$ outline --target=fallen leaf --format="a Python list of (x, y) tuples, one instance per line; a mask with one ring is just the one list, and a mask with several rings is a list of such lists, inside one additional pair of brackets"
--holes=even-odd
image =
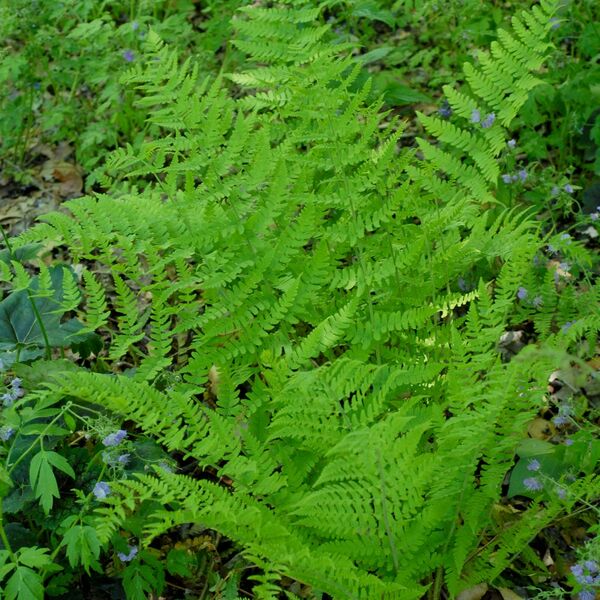
[(544, 440), (548, 438), (551, 432), (550, 429), (550, 425), (548, 421), (537, 416), (529, 425), (528, 432), (531, 437), (535, 439), (539, 439)]
[(83, 180), (80, 169), (77, 165), (64, 161), (59, 161), (51, 159), (44, 163), (42, 170), (42, 176), (47, 179), (52, 179), (59, 182), (58, 189), (58, 193), (63, 197), (73, 197), (81, 195), (83, 187)]
[(482, 583), (463, 591), (457, 595), (456, 600), (479, 600), (485, 595), (488, 590), (488, 586), (486, 583)]

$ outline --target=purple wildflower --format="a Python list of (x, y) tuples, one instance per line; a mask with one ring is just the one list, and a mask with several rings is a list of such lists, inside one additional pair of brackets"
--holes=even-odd
[(130, 459), (130, 454), (126, 453), (119, 455), (116, 460), (116, 462), (122, 465), (125, 465), (129, 463)]
[(538, 479), (534, 477), (530, 477), (523, 480), (523, 483), (526, 488), (530, 491), (539, 491), (543, 489), (543, 483), (538, 480)]
[(564, 415), (556, 415), (552, 420), (555, 425), (560, 426), (566, 425), (569, 421), (568, 417)]
[(92, 491), (95, 497), (99, 500), (103, 499), (110, 495), (111, 490), (109, 484), (105, 482), (101, 481), (96, 483)]
[(524, 287), (519, 287), (517, 292), (517, 296), (519, 300), (523, 300), (527, 297), (528, 293), (526, 288)]
[(122, 53), (123, 59), (127, 62), (131, 62), (133, 61), (135, 57), (133, 52), (130, 50), (126, 50)]
[(556, 491), (557, 496), (562, 500), (564, 500), (567, 498), (568, 494), (567, 490), (564, 488), (557, 488)]
[(569, 446), (573, 445), (574, 441), (571, 439), (569, 438), (565, 440), (564, 444), (567, 446)]
[(119, 430), (106, 436), (102, 441), (103, 445), (109, 447), (117, 446), (125, 439), (127, 435), (127, 431), (123, 430)]
[(527, 466), (527, 470), (532, 471), (537, 471), (539, 470), (541, 466), (540, 462), (536, 459), (533, 459), (529, 461)]
[(2, 400), (3, 404), (5, 407), (9, 407), (13, 404), (16, 399), (16, 394), (15, 396), (13, 392), (7, 392), (9, 393), (4, 393), (2, 396)]
[(474, 109), (472, 112), (471, 118), (471, 122), (474, 123), (479, 123), (481, 119), (480, 111), (478, 109)]
[(134, 546), (128, 546), (129, 551), (128, 554), (123, 553), (119, 552), (117, 555), (119, 559), (123, 562), (128, 562), (132, 560), (136, 556), (138, 552), (138, 548)]
[(510, 184), (512, 181), (511, 175), (509, 174), (503, 174), (501, 177), (504, 183), (506, 184)]
[(525, 182), (527, 178), (528, 175), (526, 170), (524, 169), (522, 169), (518, 171), (517, 175), (521, 182)]
[(568, 321), (561, 327), (561, 331), (563, 334), (567, 333), (574, 323), (575, 322)]
[(595, 600), (596, 596), (595, 590), (591, 589), (584, 589), (578, 593), (578, 600)]
[(600, 567), (596, 561), (590, 560), (588, 560), (584, 562), (584, 566), (586, 569), (592, 573), (595, 573), (600, 571)]
[(583, 565), (576, 563), (570, 567), (570, 569), (575, 578), (580, 582), (582, 582), (580, 580), (583, 576), (583, 572), (584, 570)]
[(495, 113), (489, 113), (481, 124), (482, 128), (486, 129), (492, 127), (496, 117), (495, 118)]
[(571, 194), (574, 192), (574, 188), (570, 185), (572, 184), (567, 183), (564, 187), (564, 191), (570, 194)]
[(445, 101), (439, 110), (438, 113), (442, 118), (447, 119), (451, 117), (453, 113), (453, 112), (447, 101)]
[(554, 197), (558, 195), (560, 192), (560, 190), (557, 185), (553, 186), (553, 187), (551, 191), (551, 195)]
[(512, 139), (507, 142), (507, 146), (511, 149), (514, 149), (516, 146), (516, 140), (514, 139)]
[(0, 430), (0, 440), (5, 442), (9, 440), (15, 432), (15, 428), (8, 426), (3, 426)]

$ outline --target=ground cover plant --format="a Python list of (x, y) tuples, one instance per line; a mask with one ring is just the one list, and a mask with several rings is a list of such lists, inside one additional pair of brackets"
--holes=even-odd
[[(48, 72), (72, 64), (71, 32), (93, 36), (104, 57), (97, 66), (81, 54), (74, 73), (99, 72), (98, 98), (85, 96), (75, 78), (24, 109), (28, 89), (10, 75), (10, 58), (27, 73), (26, 53), (43, 51), (45, 41), (11, 30), (2, 73), (14, 87), (5, 92), (4, 112), (19, 115), (29, 133), (3, 138), (5, 163), (16, 181), (35, 181), (36, 154), (44, 144), (70, 142), (85, 173), (88, 195), (71, 198), (14, 237), (4, 228), (1, 254), (0, 355), (4, 386), (0, 427), (0, 585), (6, 598), (399, 598), (594, 598), (600, 583), (598, 440), (600, 289), (598, 285), (598, 111), (598, 9), (593, 2), (509, 3), (476, 10), (473, 2), (453, 2), (439, 24), (440, 46), (428, 48), (437, 31), (428, 19), (443, 8), (434, 2), (278, 2), (81, 4), (75, 24), (62, 27), (60, 7), (27, 16), (53, 32)], [(101, 122), (111, 134), (94, 145), (74, 133)], [(45, 126), (54, 105), (78, 118), (56, 130)], [(147, 27), (135, 46), (114, 50), (116, 45), (144, 22)], [(112, 69), (116, 50), (122, 68)]]

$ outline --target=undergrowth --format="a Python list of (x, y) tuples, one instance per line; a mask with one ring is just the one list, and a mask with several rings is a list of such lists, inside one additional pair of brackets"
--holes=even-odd
[[(120, 581), (127, 599), (156, 598), (178, 581), (198, 597), (450, 599), (481, 584), (510, 587), (511, 572), (519, 571), (520, 588), (534, 590), (548, 570), (531, 543), (541, 532), (580, 511), (588, 521), (587, 542), (578, 548), (568, 585), (584, 599), (597, 587), (598, 444), (595, 430), (600, 292), (595, 251), (574, 229), (568, 234), (529, 198), (532, 168), (513, 129), (553, 81), (547, 65), (559, 55), (554, 25), (565, 17), (563, 4), (547, 0), (515, 15), (455, 78), (464, 83), (443, 86), (444, 109), (416, 111), (422, 134), (413, 145), (404, 143), (409, 127), (366, 71), (355, 43), (331, 30), (337, 18), (350, 26), (371, 3), (295, 2), (244, 4), (221, 30), (215, 16), (208, 26), (234, 37), (222, 47), (221, 65), (207, 65), (155, 27), (138, 40), (117, 85), (129, 115), (101, 144), (116, 151), (88, 159), (101, 192), (70, 200), (15, 239), (6, 237), (0, 264), (6, 295), (0, 306), (1, 357), (7, 384), (2, 413), (0, 572), (7, 599), (67, 595), (71, 587)], [(556, 197), (566, 203), (579, 189), (568, 172), (555, 170)], [(370, 16), (391, 28), (405, 1)], [(553, 436), (532, 436), (532, 424), (549, 415)], [(228, 540), (229, 569), (220, 567), (214, 553), (222, 538)], [(115, 26), (95, 19), (72, 31)], [(198, 47), (213, 48), (217, 34), (207, 34)], [(548, 388), (549, 379), (562, 382), (561, 395)], [(193, 9), (183, 2), (174, 24)], [(593, 225), (592, 211), (579, 217), (584, 226)], [(188, 46), (200, 34), (185, 30)], [(77, 104), (63, 104), (88, 119)]]

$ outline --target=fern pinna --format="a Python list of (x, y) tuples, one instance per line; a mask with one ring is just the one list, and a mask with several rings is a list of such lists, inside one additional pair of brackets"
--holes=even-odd
[[(191, 60), (179, 66), (177, 58), (155, 35), (148, 36), (146, 65), (132, 68), (125, 80), (140, 91), (154, 138), (136, 151), (125, 147), (112, 155), (105, 180), (116, 192), (77, 199), (19, 238), (18, 245), (39, 241), (68, 247), (74, 262), (81, 262), (88, 326), (111, 334), (110, 361), (133, 367), (126, 376), (65, 372), (48, 384), (48, 392), (104, 405), (173, 451), (233, 482), (228, 486), (163, 470), (114, 483), (96, 522), (99, 538), (106, 543), (130, 510), (150, 497), (165, 505), (147, 518), (145, 544), (177, 524), (197, 522), (226, 534), (269, 572), (256, 594), (275, 598), (278, 575), (288, 575), (336, 598), (421, 598), (427, 590), (438, 599), (444, 584), (452, 596), (472, 584), (496, 577), (539, 529), (564, 507), (558, 500), (534, 504), (496, 538), (492, 510), (527, 424), (540, 407), (542, 384), (557, 357), (550, 351), (527, 352), (505, 365), (496, 346), (510, 319), (519, 282), (540, 243), (534, 222), (496, 206), (497, 161), (508, 125), (538, 81), (534, 74), (544, 60), (553, 2), (546, 1), (513, 19), (513, 33), (501, 31), (490, 51), (464, 70), (471, 92), (444, 89), (455, 116), (452, 122), (420, 114), (422, 125), (438, 142), (418, 141), (423, 160), (397, 145), (403, 126), (376, 103), (368, 103), (369, 88), (353, 89), (360, 68), (328, 41), (328, 27), (319, 23), (320, 8), (298, 1), (269, 8), (245, 7), (237, 18), (237, 46), (249, 56), (246, 70), (210, 81)], [(174, 374), (168, 387), (159, 384), (166, 373)], [(585, 490), (599, 489), (593, 479)]]

